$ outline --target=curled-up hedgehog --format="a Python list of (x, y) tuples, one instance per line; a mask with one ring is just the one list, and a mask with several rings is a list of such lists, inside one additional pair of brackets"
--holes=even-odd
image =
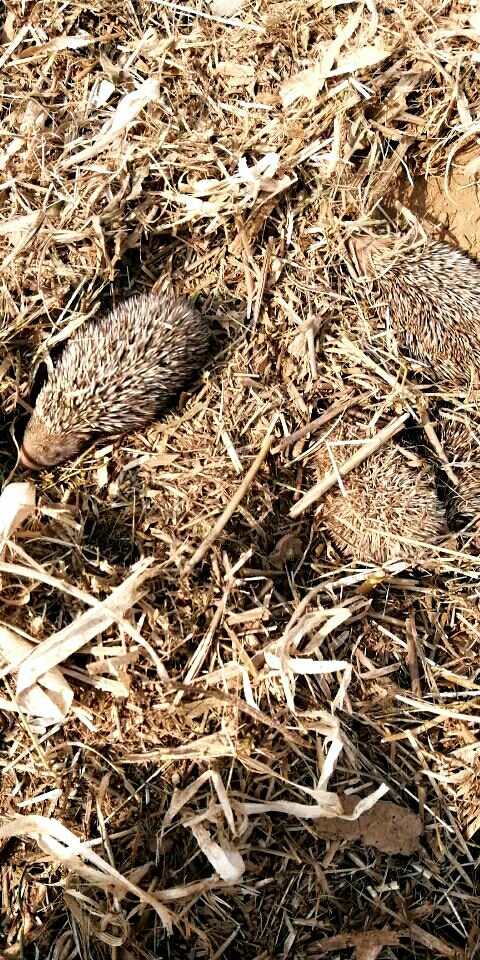
[[(417, 465), (412, 464), (412, 455), (390, 440), (342, 480), (345, 496), (338, 486), (327, 493), (322, 503), (321, 518), (335, 547), (346, 559), (382, 565), (391, 560), (404, 560), (420, 567), (431, 556), (432, 550), (448, 532), (445, 519), (445, 511), (437, 495), (433, 468), (413, 457)], [(351, 445), (369, 439), (355, 423), (342, 422), (328, 434), (316, 453), (316, 464), (320, 480), (333, 469), (330, 452), (337, 467), (341, 466), (356, 449)]]
[(177, 299), (170, 295), (152, 292), (129, 299), (98, 320), (92, 320), (80, 328), (71, 336), (38, 395), (24, 434), (19, 461), (26, 468), (50, 467), (77, 456), (86, 445), (95, 439), (133, 432), (142, 428), (168, 407), (174, 397), (197, 377), (208, 359), (211, 340), (209, 327), (204, 317), (184, 299)]
[(354, 237), (348, 242), (361, 274), (372, 281), (380, 296), (380, 300), (389, 307), (391, 328), (403, 353), (420, 364), (432, 376), (447, 383), (467, 387), (471, 384), (480, 385), (480, 265), (459, 250), (445, 243), (430, 241), (417, 243), (411, 248), (405, 247), (398, 239)]
[(442, 470), (438, 472), (444, 498), (448, 527), (456, 533), (468, 525), (470, 532), (476, 532), (480, 525), (480, 422), (473, 420), (469, 422), (456, 419), (442, 419), (439, 425), (439, 438), (458, 482), (456, 487), (452, 486)]

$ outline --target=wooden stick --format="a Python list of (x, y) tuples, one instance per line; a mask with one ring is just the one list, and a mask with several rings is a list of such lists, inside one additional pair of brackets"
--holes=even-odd
[[(217, 628), (225, 612), (230, 593), (234, 585), (234, 581), (232, 579), (227, 585), (225, 589), (221, 600), (217, 603), (217, 607), (209, 627), (202, 641), (197, 647), (193, 656), (190, 661), (190, 664), (184, 683), (187, 687), (198, 674), (206, 658)], [(178, 691), (173, 702), (177, 707), (183, 697), (185, 691)], [(412, 691), (416, 696), (416, 691)]]
[(338, 472), (332, 472), (319, 482), (290, 509), (290, 517), (296, 518), (324, 495), (338, 480), (338, 475), (343, 478), (352, 470), (358, 466), (402, 429), (410, 415), (407, 411), (377, 433), (375, 437), (361, 445), (359, 449), (338, 468)]
[(253, 313), (253, 316), (251, 330), (251, 335), (255, 332), (259, 317), (265, 290), (266, 282), (270, 265), (273, 247), (272, 238), (270, 238), (267, 243), (263, 263), (260, 279), (257, 285), (257, 290)]
[(375, 373), (387, 382), (393, 388), (398, 389), (400, 394), (411, 400), (416, 401), (420, 412), (421, 422), (427, 438), (443, 465), (444, 470), (453, 486), (458, 486), (458, 479), (449, 464), (448, 459), (442, 446), (436, 435), (434, 427), (429, 417), (427, 407), (422, 393), (407, 381), (403, 385), (374, 361), (360, 350), (358, 346), (344, 337), (339, 343), (368, 369)]
[(444, 472), (446, 473), (451, 483), (454, 487), (458, 486), (459, 481), (449, 464), (449, 462), (442, 445), (436, 435), (434, 427), (429, 418), (427, 409), (424, 406), (421, 410), (421, 422), (425, 433), (432, 446), (443, 465)]
[(248, 490), (260, 467), (266, 458), (270, 450), (273, 440), (271, 432), (273, 428), (272, 424), (258, 454), (237, 491), (224, 511), (210, 532), (203, 541), (190, 560), (184, 567), (183, 575), (186, 576), (190, 574), (194, 568), (203, 558), (215, 540), (223, 530), (239, 505)]
[(419, 699), (422, 697), (422, 690), (420, 681), (417, 650), (417, 633), (413, 608), (412, 607), (406, 621), (407, 655), (407, 663), (410, 674), (411, 687), (413, 695)]
[(356, 406), (372, 396), (372, 391), (367, 391), (359, 396), (350, 396), (347, 400), (338, 402), (334, 404), (319, 417), (311, 421), (293, 433), (283, 438), (277, 446), (272, 450), (272, 454), (276, 454), (282, 451), (287, 447), (292, 445), (298, 440), (317, 431), (321, 427), (352, 406)]

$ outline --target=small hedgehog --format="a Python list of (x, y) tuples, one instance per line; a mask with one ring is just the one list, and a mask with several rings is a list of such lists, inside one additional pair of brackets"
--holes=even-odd
[(470, 526), (470, 532), (475, 532), (480, 518), (480, 424), (474, 420), (469, 426), (466, 422), (453, 419), (440, 420), (439, 436), (445, 452), (458, 480), (458, 487), (453, 487), (444, 473), (440, 469), (441, 484), (444, 490), (447, 521), (451, 530), (457, 532), (476, 519), (477, 523)]
[[(397, 445), (391, 440), (386, 446), (376, 451), (362, 464), (347, 475), (343, 481), (346, 496), (338, 486), (324, 496), (321, 516), (336, 547), (346, 558), (380, 565), (393, 560), (405, 560), (419, 567), (431, 554), (431, 550), (447, 533), (444, 509), (437, 496), (433, 470), (422, 464), (420, 470), (413, 467)], [(334, 444), (331, 449), (336, 465), (341, 466), (352, 453), (352, 442), (360, 439), (357, 425), (342, 422), (325, 439)], [(326, 444), (321, 445), (316, 456), (320, 480), (334, 468)]]
[(77, 456), (87, 443), (94, 439), (133, 432), (145, 426), (167, 407), (172, 398), (195, 379), (207, 361), (211, 342), (209, 326), (203, 316), (184, 299), (177, 299), (168, 294), (152, 293), (129, 299), (100, 319), (89, 322), (72, 335), (38, 395), (31, 418), (27, 424), (20, 453), (20, 463), (27, 468), (50, 467)]
[(413, 359), (420, 362), (429, 374), (451, 384), (467, 387), (470, 383), (479, 382), (480, 368), (480, 265), (455, 248), (445, 243), (428, 241), (409, 249), (388, 238), (363, 238), (354, 237), (349, 241), (362, 273), (374, 282), (378, 290), (389, 306), (391, 326), (401, 350)]

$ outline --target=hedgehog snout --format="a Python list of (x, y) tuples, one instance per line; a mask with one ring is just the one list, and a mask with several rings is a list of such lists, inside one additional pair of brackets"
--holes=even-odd
[(20, 450), (19, 457), (19, 464), (28, 469), (38, 469), (55, 466), (69, 459), (76, 458), (85, 442), (85, 436), (74, 433), (61, 435), (55, 435), (49, 432), (39, 419), (33, 414), (27, 425)]

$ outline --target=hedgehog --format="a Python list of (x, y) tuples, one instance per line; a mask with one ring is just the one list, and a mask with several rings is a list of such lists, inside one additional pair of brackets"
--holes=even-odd
[(440, 441), (457, 478), (459, 484), (454, 488), (443, 471), (439, 469), (439, 479), (444, 495), (447, 523), (452, 531), (457, 532), (469, 524), (469, 532), (476, 532), (480, 515), (480, 422), (473, 420), (470, 425), (463, 421), (454, 419), (440, 420), (438, 433)]
[[(415, 458), (415, 462), (420, 464), (420, 470), (411, 465), (412, 456), (391, 441), (348, 474), (342, 481), (345, 493), (337, 486), (327, 493), (323, 501), (321, 515), (333, 544), (345, 558), (380, 565), (393, 560), (405, 560), (418, 567), (431, 556), (431, 548), (437, 545), (448, 532), (444, 508), (437, 495), (434, 470), (424, 462)], [(324, 438), (335, 445), (330, 447), (335, 464), (339, 467), (352, 454), (352, 441), (360, 441), (358, 426), (343, 421)], [(320, 480), (334, 468), (326, 443), (322, 443), (316, 454), (317, 468)]]
[(354, 237), (349, 241), (362, 273), (374, 282), (382, 298), (389, 305), (391, 326), (400, 350), (419, 363), (428, 374), (448, 384), (465, 388), (474, 382), (478, 385), (480, 370), (480, 265), (459, 250), (446, 243), (429, 240), (410, 249), (400, 246), (398, 239)]
[(165, 410), (174, 397), (197, 377), (208, 359), (211, 342), (210, 329), (204, 317), (184, 299), (178, 299), (169, 294), (152, 292), (127, 299), (100, 319), (89, 321), (71, 336), (40, 390), (25, 430), (19, 457), (20, 464), (30, 469), (52, 467), (77, 456), (88, 443), (97, 439), (133, 432), (145, 426)]

